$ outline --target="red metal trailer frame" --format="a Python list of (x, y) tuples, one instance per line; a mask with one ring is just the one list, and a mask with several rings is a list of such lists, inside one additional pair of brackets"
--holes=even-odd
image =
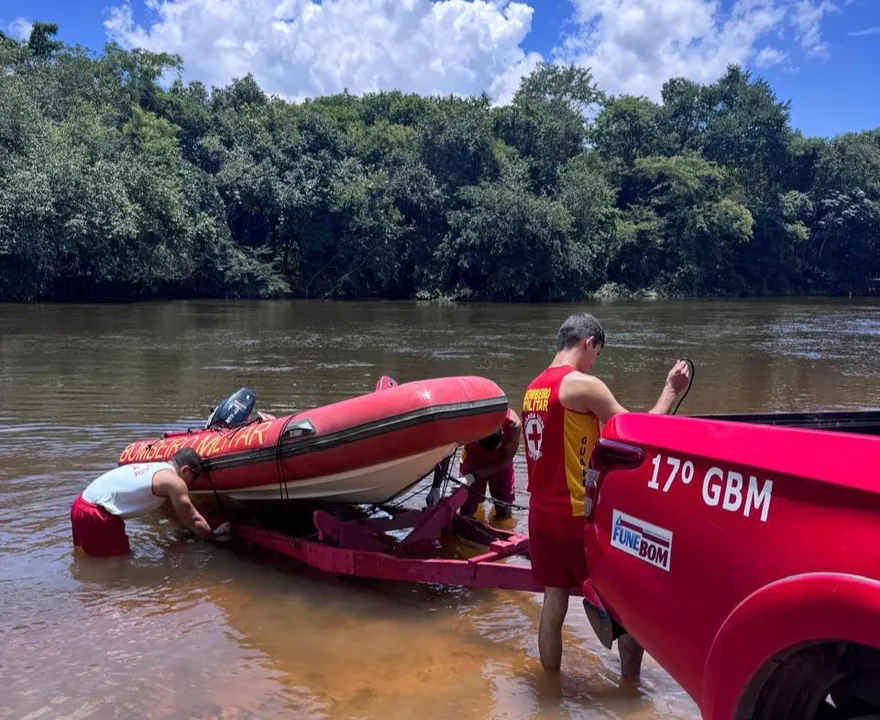
[[(298, 537), (244, 523), (232, 523), (231, 539), (238, 544), (259, 547), (294, 559), (322, 572), (366, 578), (480, 588), (506, 589), (541, 593), (544, 588), (533, 580), (531, 564), (502, 562), (508, 559), (528, 560), (528, 536), (495, 528), (476, 519), (460, 516), (457, 512), (467, 498), (468, 488), (461, 487), (431, 508), (411, 510), (383, 508), (391, 517), (343, 520), (324, 510), (315, 510), (312, 519), (318, 534), (310, 537)], [(486, 552), (465, 560), (437, 557), (438, 539), (451, 539), (457, 537), (488, 547)], [(412, 528), (403, 539), (393, 537), (387, 532)], [(572, 595), (582, 595), (582, 588), (572, 588)]]

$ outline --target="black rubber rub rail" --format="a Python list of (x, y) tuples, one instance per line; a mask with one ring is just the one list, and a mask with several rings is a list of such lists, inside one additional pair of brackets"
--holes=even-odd
[[(380, 435), (431, 422), (447, 420), (478, 415), (508, 407), (506, 395), (494, 398), (423, 408), (355, 426), (324, 435), (284, 439), (284, 429), (280, 434), (278, 444), (204, 460), (203, 467), (205, 471), (220, 470), (266, 462), (272, 462), (329, 448), (352, 443)], [(296, 423), (308, 419), (298, 415)]]

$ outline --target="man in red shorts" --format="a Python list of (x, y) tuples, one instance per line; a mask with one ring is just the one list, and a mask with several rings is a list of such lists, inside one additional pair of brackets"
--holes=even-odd
[(189, 496), (188, 487), (201, 474), (202, 462), (197, 452), (190, 448), (182, 448), (167, 462), (138, 463), (119, 466), (103, 474), (90, 483), (74, 502), (70, 514), (74, 546), (80, 548), (89, 556), (116, 556), (130, 553), (129, 539), (126, 534), (124, 520), (144, 515), (160, 507), (170, 500), (176, 521), (202, 539), (209, 539), (215, 536), (204, 517), (196, 510)]
[[(545, 586), (539, 633), (539, 655), (545, 669), (555, 671), (561, 667), (562, 631), (571, 589), (580, 588), (588, 576), (583, 540), (584, 524), (584, 477), (591, 453), (599, 437), (600, 425), (615, 415), (626, 412), (602, 381), (588, 374), (605, 345), (604, 331), (596, 318), (586, 313), (576, 313), (565, 320), (558, 333), (556, 355), (549, 367), (534, 379), (526, 390), (523, 403), (523, 431), (525, 439), (528, 479), (530, 553), (535, 580)], [(680, 360), (668, 374), (659, 400), (649, 413), (668, 414), (689, 384), (689, 367)], [(618, 640), (622, 676), (639, 676), (643, 651), (628, 635)]]
[(460, 464), (460, 475), (471, 475), (476, 479), (471, 483), (469, 497), (461, 509), (461, 515), (473, 515), (486, 493), (487, 485), (495, 505), (495, 520), (504, 520), (510, 518), (513, 512), (509, 505), (515, 501), (515, 474), (513, 460), (519, 447), (522, 426), (519, 418), (515, 411), (509, 408), (502, 424), (493, 434), (478, 441), (467, 444), (463, 449)]

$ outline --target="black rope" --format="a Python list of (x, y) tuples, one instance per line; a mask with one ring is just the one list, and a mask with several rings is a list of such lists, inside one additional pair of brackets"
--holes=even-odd
[[(251, 522), (256, 526), (262, 529), (267, 529), (263, 523), (259, 520), (251, 509), (245, 504), (235, 500), (234, 498), (229, 497), (228, 499), (235, 503), (241, 509), (245, 512)], [(207, 478), (210, 486), (214, 494), (217, 503), (221, 510), (223, 516), (226, 521), (232, 523), (230, 516), (209, 474)]]
[[(421, 494), (426, 494), (429, 490), (426, 488), (417, 488), (413, 492), (403, 498), (385, 506), (390, 508), (397, 509), (401, 508), (409, 500)], [(427, 477), (427, 474), (416, 482), (419, 483)]]
[(690, 369), (690, 381), (684, 393), (678, 401), (674, 409), (670, 414), (675, 415), (683, 401), (687, 396), (694, 382), (695, 376), (695, 363), (690, 359), (685, 356), (682, 360), (687, 363)]
[(206, 474), (208, 482), (212, 490), (219, 509), (225, 520), (229, 521), (229, 515), (227, 511), (220, 498), (220, 496), (212, 480), (210, 474), (210, 470)]
[(479, 498), (484, 501), (490, 502), (498, 506), (525, 511), (528, 510), (528, 506), (522, 506), (488, 497), (484, 494), (480, 493), (473, 489), (460, 479), (454, 477), (450, 474), (447, 480), (462, 487), (467, 487), (469, 491)]

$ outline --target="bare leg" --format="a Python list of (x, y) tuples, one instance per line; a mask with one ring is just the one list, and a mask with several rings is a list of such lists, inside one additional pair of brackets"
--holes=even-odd
[(568, 607), (569, 589), (545, 587), (543, 604), (540, 621), (538, 638), (540, 661), (546, 671), (557, 671), (561, 668), (562, 645), (562, 630)]
[(639, 677), (644, 651), (629, 634), (625, 634), (618, 637), (618, 648), (621, 664), (621, 677), (625, 679), (634, 679)]

